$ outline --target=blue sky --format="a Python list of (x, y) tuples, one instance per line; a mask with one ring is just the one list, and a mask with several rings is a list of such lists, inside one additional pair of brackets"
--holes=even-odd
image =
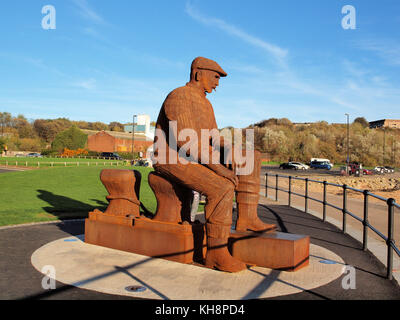
[[(216, 60), (228, 72), (228, 77), (222, 79), (216, 93), (208, 96), (213, 104), (219, 126), (243, 127), (264, 119), (285, 117), (294, 122), (326, 121), (344, 123), (348, 112), (352, 120), (362, 115), (369, 121), (387, 118), (400, 119), (400, 1), (396, 0), (324, 0), (282, 0), (242, 1), (230, 0), (208, 1), (185, 0), (153, 1), (121, 0), (16, 0), (0, 2), (0, 111), (21, 114), (31, 119), (64, 117), (75, 120), (129, 123), (133, 114), (147, 113), (155, 121), (166, 94), (189, 81), (190, 64), (195, 57), (202, 56)], [(42, 30), (42, 6), (51, 4), (56, 8), (56, 30)], [(356, 30), (342, 29), (343, 5), (353, 5), (356, 10)]]

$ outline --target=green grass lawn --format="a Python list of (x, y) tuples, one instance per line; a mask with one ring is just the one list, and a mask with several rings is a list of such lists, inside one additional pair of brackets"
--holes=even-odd
[(267, 163), (267, 161), (263, 161), (262, 164), (262, 166), (271, 165), (280, 165), (281, 162), (272, 161), (268, 161)]
[[(88, 213), (96, 208), (103, 210), (108, 206), (105, 198), (108, 194), (99, 177), (102, 169), (111, 167), (93, 166), (65, 167), (43, 168), (39, 170), (33, 170), (0, 174), (0, 226), (25, 223), (87, 217)], [(152, 169), (141, 167), (135, 167), (142, 175), (140, 199), (145, 206), (153, 213), (156, 209), (156, 199), (148, 184), (147, 176)]]

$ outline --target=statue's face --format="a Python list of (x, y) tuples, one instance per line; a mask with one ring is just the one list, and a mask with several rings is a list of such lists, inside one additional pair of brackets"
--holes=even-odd
[(209, 70), (201, 70), (201, 74), (200, 81), (202, 87), (206, 93), (212, 93), (212, 90), (215, 90), (219, 85), (220, 76), (217, 72)]

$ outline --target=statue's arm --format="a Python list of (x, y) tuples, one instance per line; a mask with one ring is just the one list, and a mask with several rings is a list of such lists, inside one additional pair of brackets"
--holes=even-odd
[[(170, 94), (164, 103), (164, 109), (166, 117), (170, 121), (176, 121), (177, 127), (177, 137), (175, 137), (177, 146), (179, 150), (184, 149), (187, 155), (197, 162), (204, 165), (219, 175), (224, 177), (231, 181), (236, 186), (238, 182), (237, 178), (233, 171), (227, 168), (223, 165), (219, 163), (219, 156), (218, 151), (218, 161), (212, 161), (213, 148), (211, 144), (201, 146), (201, 127), (203, 124), (198, 124), (198, 117), (195, 110), (193, 110), (192, 104), (190, 98), (186, 96), (184, 91), (175, 91)], [(187, 141), (181, 141), (178, 139), (179, 133), (186, 129), (193, 129), (197, 137), (193, 137), (195, 141), (194, 140), (193, 148), (197, 148), (197, 155), (189, 150), (191, 149), (186, 150), (187, 145)], [(207, 163), (202, 163), (202, 159), (201, 155), (202, 149), (209, 154)]]

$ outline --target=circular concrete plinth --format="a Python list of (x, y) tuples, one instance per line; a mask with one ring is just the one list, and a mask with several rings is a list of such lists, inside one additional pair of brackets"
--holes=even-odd
[[(345, 263), (338, 255), (322, 247), (310, 244), (310, 265), (296, 272), (283, 272), (264, 268), (256, 267), (234, 274), (227, 273), (191, 265), (187, 265), (160, 259), (151, 258), (144, 256), (87, 244), (83, 242), (84, 236), (77, 236), (57, 240), (43, 246), (34, 252), (31, 258), (32, 265), (40, 272), (44, 273), (48, 272), (45, 266), (53, 266), (56, 280), (62, 283), (86, 289), (104, 293), (151, 299), (194, 300), (232, 300), (265, 298), (293, 294), (319, 287), (329, 283), (341, 276), (345, 268)], [(132, 287), (139, 289), (135, 292), (129, 291)]]

